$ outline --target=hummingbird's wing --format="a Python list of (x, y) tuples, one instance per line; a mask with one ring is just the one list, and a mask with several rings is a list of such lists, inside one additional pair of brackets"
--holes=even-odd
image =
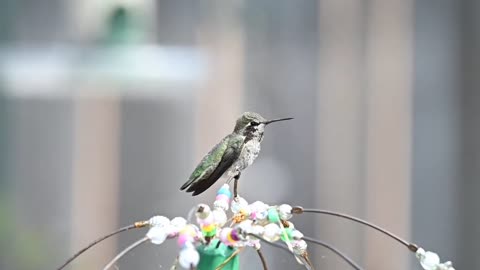
[(183, 190), (188, 187), (187, 192), (193, 192), (193, 196), (197, 195), (203, 192), (216, 182), (232, 165), (239, 157), (241, 150), (241, 145), (244, 139), (240, 136), (234, 136), (230, 135), (226, 137), (218, 144), (202, 159), (200, 163), (195, 169), (189, 178), (189, 180), (179, 189)]

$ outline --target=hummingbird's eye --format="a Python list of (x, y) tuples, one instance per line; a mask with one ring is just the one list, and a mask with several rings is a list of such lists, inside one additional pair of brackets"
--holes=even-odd
[(252, 126), (258, 126), (260, 123), (252, 121), (250, 124)]

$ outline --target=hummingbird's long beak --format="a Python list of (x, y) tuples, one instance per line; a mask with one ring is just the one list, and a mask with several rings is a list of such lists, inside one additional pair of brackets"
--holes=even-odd
[(284, 121), (293, 119), (295, 118), (290, 117), (288, 118), (284, 118), (269, 120), (262, 123), (266, 125), (267, 125), (274, 122)]

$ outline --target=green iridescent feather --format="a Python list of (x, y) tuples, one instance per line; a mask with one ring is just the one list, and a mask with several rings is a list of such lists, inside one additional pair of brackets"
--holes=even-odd
[(240, 154), (244, 138), (243, 136), (236, 134), (231, 134), (227, 136), (208, 153), (201, 161), (190, 176), (188, 181), (180, 188), (182, 190), (188, 187), (187, 192), (193, 192), (193, 195), (199, 194), (215, 183), (231, 166)]

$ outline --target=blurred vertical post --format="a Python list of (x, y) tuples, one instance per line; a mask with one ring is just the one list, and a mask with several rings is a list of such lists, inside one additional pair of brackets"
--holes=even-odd
[(460, 194), (462, 208), (457, 210), (461, 212), (460, 244), (458, 269), (480, 269), (480, 258), (477, 253), (480, 248), (480, 217), (478, 208), (480, 204), (480, 198), (478, 194), (480, 190), (480, 123), (479, 119), (480, 111), (480, 79), (479, 75), (480, 65), (480, 2), (475, 0), (463, 0), (461, 18), (463, 27), (461, 52), (462, 62), (462, 78), (463, 86), (461, 106), (462, 110), (462, 178)]
[[(366, 148), (367, 154), (366, 163), (366, 216), (368, 220), (389, 229), (399, 235), (408, 239), (410, 234), (410, 224), (411, 138), (412, 99), (413, 49), (413, 0), (371, 0), (368, 7), (367, 26), (367, 60), (366, 58), (368, 92), (367, 107), (367, 133)], [(393, 243), (377, 233), (369, 231), (366, 238), (366, 269), (409, 269), (408, 259), (410, 255), (403, 246)]]
[[(119, 178), (120, 146), (119, 138), (120, 130), (120, 103), (118, 94), (122, 89), (119, 83), (130, 74), (128, 65), (130, 62), (124, 61), (128, 54), (121, 50), (144, 41), (144, 26), (139, 19), (142, 13), (135, 13), (135, 5), (118, 0), (107, 5), (105, 14), (96, 14), (105, 27), (98, 44), (90, 48), (90, 52), (80, 64), (84, 64), (87, 72), (80, 77), (78, 90), (79, 95), (75, 96), (75, 112), (73, 174), (72, 194), (73, 198), (72, 211), (72, 251), (76, 250), (102, 235), (118, 227), (120, 182)], [(112, 240), (100, 246), (88, 261), (78, 269), (91, 269), (100, 268), (105, 263), (105, 259), (113, 257), (116, 250), (116, 242)], [(94, 7), (99, 8), (96, 3), (90, 2), (83, 8)], [(145, 10), (145, 6), (139, 1), (137, 4)]]
[[(72, 208), (72, 252), (76, 251), (91, 241), (117, 227), (118, 205), (118, 158), (119, 108), (118, 99), (114, 96), (106, 98), (96, 98), (76, 97), (75, 112), (73, 173), (72, 196), (73, 203)], [(78, 269), (97, 269), (102, 267), (105, 262), (105, 258), (112, 258), (116, 249), (116, 242), (112, 239), (98, 247), (89, 255), (89, 259), (84, 264), (78, 264)]]
[(199, 45), (207, 57), (208, 67), (207, 78), (197, 95), (196, 130), (197, 130), (196, 143), (198, 147), (195, 152), (197, 161), (204, 154), (225, 135), (233, 130), (233, 124), (240, 113), (243, 96), (244, 82), (244, 37), (243, 24), (240, 17), (243, 1), (205, 1), (200, 8), (203, 11), (198, 36)]
[[(317, 172), (318, 178), (316, 190), (320, 192), (317, 201), (318, 207), (332, 209), (358, 216), (362, 216), (364, 209), (363, 203), (364, 167), (363, 157), (364, 149), (364, 126), (365, 122), (364, 103), (364, 83), (362, 79), (364, 71), (363, 58), (363, 22), (364, 16), (362, 7), (364, 3), (360, 1), (336, 0), (321, 0), (319, 4), (319, 72), (318, 119), (318, 161)], [(336, 220), (327, 220), (323, 217), (318, 217), (318, 222), (322, 221), (319, 231), (320, 237), (333, 244), (357, 261), (361, 263), (362, 251), (362, 229), (349, 223)], [(316, 262), (317, 265), (326, 265), (326, 268), (338, 268), (339, 262), (334, 258), (330, 257)], [(322, 250), (315, 257), (320, 258), (326, 253)]]

